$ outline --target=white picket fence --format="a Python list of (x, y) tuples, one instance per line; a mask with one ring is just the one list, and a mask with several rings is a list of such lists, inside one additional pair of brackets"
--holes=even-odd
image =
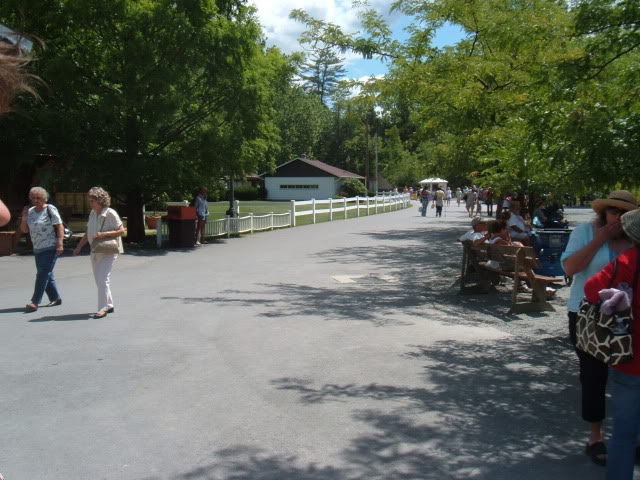
[[(317, 215), (325, 213), (329, 213), (329, 221), (340, 218), (347, 219), (349, 211), (356, 210), (356, 218), (363, 214), (368, 215), (408, 208), (410, 204), (409, 194), (386, 194), (373, 197), (358, 197), (335, 199), (300, 201), (292, 200), (290, 211), (283, 213), (271, 213), (263, 215), (255, 215), (251, 213), (246, 216), (241, 216), (241, 205), (239, 200), (235, 202), (236, 217), (227, 216), (223, 219), (207, 221), (205, 229), (205, 237), (211, 237), (247, 233), (251, 233), (285, 227), (296, 227), (296, 217), (312, 215), (312, 223), (316, 223)], [(167, 223), (158, 220), (156, 240), (158, 248), (162, 247), (163, 243), (169, 241), (169, 231)]]

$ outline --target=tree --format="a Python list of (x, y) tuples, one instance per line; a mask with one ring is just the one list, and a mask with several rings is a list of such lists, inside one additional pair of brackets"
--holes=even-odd
[[(605, 0), (572, 2), (572, 9), (563, 1), (543, 0), (516, 2), (509, 0), (398, 0), (391, 7), (414, 19), (407, 29), (409, 36), (403, 44), (391, 41), (388, 28), (370, 8), (361, 12), (364, 33), (347, 35), (334, 25), (316, 20), (300, 10), (291, 15), (306, 24), (305, 39), (360, 53), (366, 58), (376, 57), (390, 61), (390, 73), (377, 84), (376, 104), (381, 106), (397, 125), (402, 143), (409, 153), (418, 155), (424, 173), (463, 179), (475, 171), (474, 181), (498, 188), (525, 190), (535, 193), (550, 190), (584, 190), (636, 183), (640, 167), (635, 160), (640, 149), (638, 122), (638, 70), (632, 66), (639, 60), (640, 17), (636, 2)], [(431, 45), (434, 32), (446, 22), (462, 26), (467, 36), (455, 46), (439, 49)], [(634, 174), (622, 176), (621, 171)]]
[(398, 128), (394, 126), (387, 131), (385, 147), (382, 152), (382, 169), (384, 177), (391, 183), (398, 186), (410, 186), (417, 185), (421, 178), (421, 166), (417, 155), (412, 153), (406, 149), (400, 137), (400, 133)]
[(305, 91), (314, 93), (318, 96), (322, 104), (326, 105), (328, 99), (334, 92), (339, 81), (344, 75), (343, 59), (335, 55), (333, 47), (325, 45), (312, 51), (308, 60), (304, 65), (304, 69), (300, 77), (303, 81)]
[[(177, 3), (169, 0), (9, 0), (0, 7), (0, 17), (43, 40), (47, 47), (37, 52), (36, 71), (49, 87), (42, 92), (43, 103), (29, 108), (30, 128), (21, 134), (37, 140), (37, 148), (56, 153), (67, 160), (74, 182), (83, 186), (99, 183), (126, 201), (129, 239), (140, 240), (144, 237), (142, 207), (145, 201), (168, 189), (223, 170), (241, 172), (258, 159), (268, 160), (275, 150), (273, 143), (276, 137), (267, 119), (271, 108), (266, 90), (269, 79), (259, 78), (261, 51), (261, 31), (252, 11), (244, 2), (232, 0), (198, 0)], [(24, 12), (24, 20), (17, 13)]]

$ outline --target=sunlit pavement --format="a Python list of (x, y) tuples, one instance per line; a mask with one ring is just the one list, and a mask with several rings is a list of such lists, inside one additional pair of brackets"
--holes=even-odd
[[(221, 240), (190, 251), (153, 251), (124, 254), (116, 263), (112, 278), (116, 312), (98, 321), (89, 317), (96, 308), (96, 295), (88, 257), (62, 257), (55, 269), (64, 304), (25, 315), (21, 309), (30, 298), (35, 272), (32, 256), (0, 257), (0, 363), (0, 433), (0, 470), (7, 480), (180, 479), (278, 480), (427, 479), (602, 479), (605, 470), (590, 464), (583, 452), (587, 432), (578, 415), (579, 396), (576, 361), (566, 341), (565, 287), (558, 292), (555, 313), (508, 316), (509, 289), (493, 295), (457, 296), (461, 249), (454, 239), (468, 229), (469, 219), (462, 207), (449, 207), (444, 218), (420, 217), (415, 206), (405, 211)], [(569, 219), (585, 221), (593, 215), (587, 210), (568, 210)]]

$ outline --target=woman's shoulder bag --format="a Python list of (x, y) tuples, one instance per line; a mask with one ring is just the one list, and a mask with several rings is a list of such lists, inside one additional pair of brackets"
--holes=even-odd
[[(91, 243), (91, 249), (92, 253), (115, 254), (121, 253), (120, 252), (118, 237), (104, 237), (106, 238), (94, 239)], [(100, 229), (98, 231), (102, 234), (106, 218), (106, 214), (102, 222)]]
[[(576, 333), (577, 337), (576, 347), (608, 365), (615, 365), (628, 363), (633, 360), (632, 338), (633, 322), (633, 299), (640, 272), (640, 252), (638, 252), (638, 261), (636, 266), (632, 291), (631, 308), (608, 315), (600, 311), (601, 302), (595, 303), (588, 302), (585, 298), (581, 303), (577, 315)], [(614, 268), (609, 287), (611, 288), (617, 272), (618, 262), (614, 259)]]

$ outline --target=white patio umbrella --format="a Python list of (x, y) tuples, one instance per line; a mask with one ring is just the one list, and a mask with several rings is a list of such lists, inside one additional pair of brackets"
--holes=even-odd
[(447, 190), (446, 189), (448, 182), (447, 180), (439, 178), (428, 178), (420, 181), (419, 183), (421, 186), (428, 185), (430, 191), (433, 191), (435, 185), (435, 188), (442, 188), (443, 190)]

